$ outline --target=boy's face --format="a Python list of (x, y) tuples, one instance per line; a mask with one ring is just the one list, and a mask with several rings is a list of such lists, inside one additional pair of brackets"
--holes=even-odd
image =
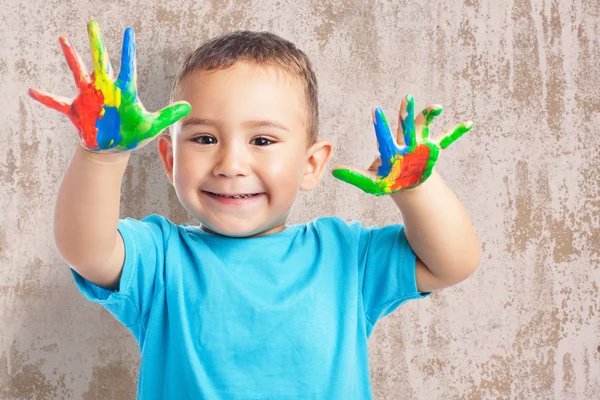
[(172, 137), (164, 135), (159, 138), (159, 150), (167, 173), (183, 206), (208, 230), (222, 235), (243, 237), (268, 234), (281, 231), (299, 190), (311, 190), (318, 182), (331, 151), (329, 142), (319, 142), (307, 147), (307, 107), (303, 89), (300, 83), (285, 72), (247, 62), (238, 62), (226, 70), (198, 71), (184, 78), (180, 95), (176, 100), (190, 102), (192, 112), (176, 126)]

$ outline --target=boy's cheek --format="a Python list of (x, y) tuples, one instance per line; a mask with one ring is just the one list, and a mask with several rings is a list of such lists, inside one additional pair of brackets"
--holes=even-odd
[(271, 160), (268, 164), (265, 164), (265, 168), (271, 176), (279, 180), (283, 185), (287, 181), (292, 181), (296, 178), (302, 175), (305, 168), (304, 159), (290, 155)]

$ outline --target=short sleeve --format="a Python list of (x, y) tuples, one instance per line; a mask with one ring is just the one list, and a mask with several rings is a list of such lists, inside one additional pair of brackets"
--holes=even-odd
[(349, 224), (357, 236), (358, 242), (359, 285), (362, 280), (362, 294), (366, 317), (373, 327), (377, 321), (390, 313), (406, 301), (425, 297), (429, 293), (420, 293), (417, 288), (416, 279), (416, 256), (407, 240), (403, 225), (392, 225), (379, 228), (375, 227), (367, 228), (362, 227), (358, 222)]
[[(72, 271), (76, 285), (88, 300), (100, 304), (125, 326), (132, 328), (142, 320), (150, 311), (153, 299), (164, 288), (164, 270), (165, 248), (171, 229), (171, 224), (165, 219), (157, 215), (151, 215), (139, 221), (129, 218), (119, 221), (118, 230), (123, 239), (125, 250), (125, 258), (118, 289), (113, 291), (102, 288), (90, 282), (73, 270)], [(132, 329), (137, 339), (140, 333)]]

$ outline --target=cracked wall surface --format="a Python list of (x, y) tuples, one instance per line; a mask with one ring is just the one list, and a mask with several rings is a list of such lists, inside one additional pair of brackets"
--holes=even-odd
[[(25, 93), (29, 86), (72, 97), (76, 90), (57, 43), (58, 36), (68, 34), (90, 66), (86, 24), (91, 17), (98, 20), (114, 65), (118, 65), (122, 30), (129, 24), (136, 30), (139, 95), (149, 111), (165, 106), (171, 83), (185, 54), (213, 35), (240, 29), (269, 30), (295, 42), (312, 59), (320, 85), (320, 137), (330, 139), (336, 147), (332, 162), (369, 166), (377, 150), (370, 119), (370, 107), (381, 106), (393, 122), (403, 93), (415, 95), (417, 108), (433, 103), (444, 104), (444, 111), (431, 130), (437, 132), (470, 118), (476, 127), (442, 154), (437, 169), (467, 208), (482, 244), (482, 265), (467, 281), (422, 300), (408, 303), (378, 324), (369, 345), (375, 399), (600, 399), (600, 156), (600, 2), (596, 0), (565, 1), (557, 0), (374, 1), (370, 0), (118, 1), (96, 2), (82, 0), (4, 1), (0, 12), (0, 136), (0, 399), (123, 399), (135, 397), (139, 351), (131, 335), (103, 309), (88, 302), (76, 290), (68, 269), (55, 250), (52, 238), (52, 213), (58, 186), (78, 140), (68, 119), (31, 101)], [(123, 183), (122, 216), (138, 218), (157, 212), (179, 223), (192, 222), (179, 203), (162, 170), (156, 146), (150, 145), (133, 154)], [(402, 220), (391, 200), (372, 198), (327, 175), (315, 191), (302, 194), (289, 222), (294, 223), (329, 214), (379, 225)]]

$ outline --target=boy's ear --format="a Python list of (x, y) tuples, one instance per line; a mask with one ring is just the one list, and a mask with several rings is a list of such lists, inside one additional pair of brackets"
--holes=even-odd
[(320, 180), (326, 165), (332, 153), (332, 144), (328, 141), (320, 141), (313, 144), (307, 151), (306, 168), (300, 183), (300, 190), (307, 191), (314, 189)]
[(164, 168), (169, 180), (173, 185), (173, 150), (172, 139), (170, 135), (166, 134), (161, 134), (158, 138), (157, 144), (158, 148), (163, 164)]

